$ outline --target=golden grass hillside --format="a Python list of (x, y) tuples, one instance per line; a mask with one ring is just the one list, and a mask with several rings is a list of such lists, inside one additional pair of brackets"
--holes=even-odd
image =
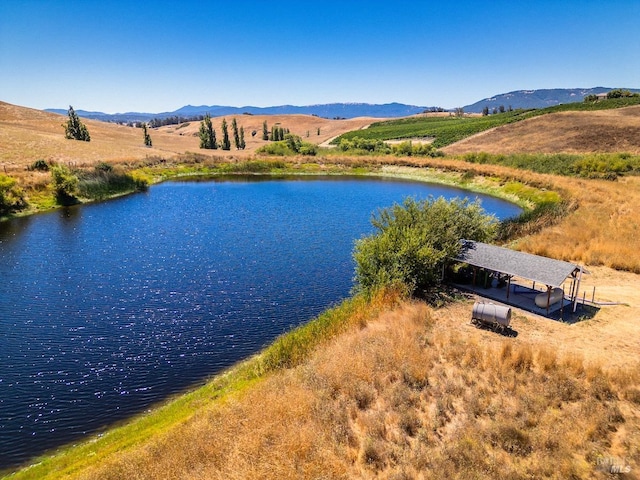
[[(90, 143), (65, 139), (63, 124), (68, 120), (65, 116), (0, 102), (0, 172), (11, 174), (22, 172), (37, 159), (81, 165), (92, 165), (99, 162), (121, 163), (152, 157), (168, 158), (187, 152), (197, 152), (204, 155), (217, 156), (225, 155), (247, 156), (266, 143), (262, 138), (262, 124), (266, 119), (269, 128), (277, 125), (303, 137), (306, 141), (318, 144), (347, 131), (365, 127), (375, 119), (363, 118), (344, 120), (331, 120), (305, 115), (263, 116), (242, 115), (235, 117), (239, 127), (244, 127), (247, 147), (244, 151), (232, 150), (228, 152), (200, 149), (198, 134), (200, 122), (162, 127), (149, 130), (154, 147), (149, 148), (144, 145), (142, 130), (120, 125), (92, 120), (82, 119), (91, 134)], [(218, 139), (222, 140), (221, 117), (213, 119)], [(226, 117), (230, 136), (232, 117)], [(250, 134), (256, 130), (255, 138)]]
[[(237, 122), (238, 128), (243, 127), (245, 132), (246, 149), (240, 152), (232, 150), (234, 155), (239, 154), (247, 155), (252, 153), (258, 148), (269, 142), (262, 140), (263, 124), (266, 120), (269, 133), (274, 126), (289, 129), (291, 133), (299, 136), (306, 142), (320, 144), (346, 132), (363, 128), (376, 121), (382, 120), (368, 117), (361, 117), (350, 119), (334, 120), (308, 115), (292, 114), (290, 115), (240, 115), (233, 117), (220, 117), (212, 118), (212, 122), (218, 141), (222, 140), (222, 120), (226, 118), (230, 136), (232, 135), (231, 122), (234, 117)], [(188, 122), (188, 124), (172, 125), (161, 127), (156, 131), (182, 136), (197, 138), (200, 122)], [(252, 132), (257, 132), (253, 136)], [(233, 149), (233, 139), (231, 139)]]
[(0, 102), (0, 169), (6, 169), (7, 173), (21, 172), (38, 159), (65, 163), (72, 162), (78, 164), (94, 164), (100, 162), (116, 162), (155, 156), (172, 156), (185, 151), (198, 149), (198, 140), (152, 131), (153, 148), (149, 148), (144, 146), (142, 130), (98, 121), (82, 119), (90, 132), (91, 138), (90, 143), (65, 139), (63, 125), (67, 120), (67, 116), (50, 113)]
[(500, 154), (523, 153), (559, 153), (626, 152), (634, 154), (640, 153), (640, 105), (625, 108), (588, 112), (566, 112), (549, 114), (486, 131), (458, 142), (443, 149), (447, 154), (453, 155), (474, 152), (483, 152)]

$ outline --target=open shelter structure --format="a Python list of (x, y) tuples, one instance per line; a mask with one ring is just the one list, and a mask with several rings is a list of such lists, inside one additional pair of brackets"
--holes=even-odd
[(583, 273), (587, 273), (582, 266), (563, 261), (517, 251), (502, 247), (469, 240), (463, 240), (460, 254), (452, 260), (470, 265), (473, 269), (473, 283), (476, 284), (476, 277), (480, 269), (489, 278), (497, 277), (499, 282), (506, 282), (506, 298), (508, 304), (511, 291), (515, 294), (515, 284), (512, 291), (512, 278), (516, 277), (534, 282), (532, 292), (536, 283), (546, 286), (546, 302), (544, 297), (539, 295), (542, 300), (540, 307), (544, 306), (548, 315), (552, 303), (559, 302), (562, 307), (566, 298), (565, 291), (563, 286), (568, 278), (572, 279), (568, 297), (575, 313), (577, 306), (578, 294)]

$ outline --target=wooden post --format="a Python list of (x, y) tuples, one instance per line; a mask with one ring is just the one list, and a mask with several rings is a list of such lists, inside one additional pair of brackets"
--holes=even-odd
[(595, 292), (596, 288), (594, 285), (593, 289), (592, 298), (592, 303), (595, 304)]
[(508, 276), (507, 291), (507, 299), (509, 299), (510, 289), (511, 285), (510, 280), (511, 282), (511, 276)]
[(551, 291), (552, 289), (551, 287), (547, 285), (547, 301), (546, 312), (547, 316), (549, 314), (550, 302)]
[[(583, 270), (581, 266), (580, 267), (576, 288), (576, 296), (575, 294), (573, 313), (575, 313), (577, 308), (577, 303), (580, 285)], [(583, 303), (584, 305), (584, 300)]]

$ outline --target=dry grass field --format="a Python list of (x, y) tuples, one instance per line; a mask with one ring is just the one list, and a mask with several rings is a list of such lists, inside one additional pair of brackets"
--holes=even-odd
[[(229, 132), (231, 136), (231, 120), (236, 117), (238, 128), (243, 127), (245, 132), (246, 149), (240, 152), (233, 151), (234, 155), (239, 154), (245, 156), (251, 154), (258, 148), (268, 143), (262, 139), (263, 124), (266, 120), (269, 132), (274, 125), (290, 130), (291, 133), (299, 136), (306, 142), (321, 144), (347, 131), (363, 128), (380, 119), (367, 117), (339, 120), (333, 120), (307, 115), (240, 115), (235, 117), (225, 117), (229, 127)], [(197, 138), (200, 122), (190, 122), (189, 125), (175, 125), (160, 127), (158, 131), (164, 133), (169, 133), (180, 136)], [(222, 123), (223, 117), (212, 118), (212, 123), (219, 141), (222, 137)], [(254, 137), (251, 132), (256, 132)], [(194, 148), (198, 148), (197, 142)]]
[(460, 154), (474, 152), (482, 152), (502, 154), (521, 153), (558, 153), (623, 152), (635, 154), (640, 153), (640, 105), (625, 108), (588, 112), (567, 112), (550, 114), (507, 125), (475, 135), (443, 149), (447, 154)]
[[(415, 301), (384, 309), (374, 319), (323, 345), (299, 366), (272, 374), (249, 389), (203, 407), (189, 420), (132, 449), (111, 453), (105, 462), (75, 473), (69, 478), (106, 479), (382, 478), (387, 479), (474, 478), (640, 478), (640, 189), (639, 177), (622, 177), (617, 181), (591, 180), (536, 174), (498, 166), (469, 164), (457, 159), (317, 158), (318, 163), (386, 164), (389, 172), (429, 168), (485, 178), (487, 182), (518, 181), (562, 192), (575, 207), (552, 226), (527, 232), (512, 246), (526, 251), (585, 264), (590, 273), (582, 279), (587, 298), (596, 286), (596, 301), (619, 303), (602, 307), (595, 317), (570, 325), (516, 310), (511, 324), (518, 336), (507, 337), (469, 325), (472, 298), (437, 310)], [(87, 121), (92, 140), (89, 144), (65, 140), (61, 125), (66, 118), (0, 103), (0, 169), (26, 177), (25, 167), (38, 158), (91, 164), (100, 161), (121, 162), (153, 156), (167, 157), (188, 151), (198, 152), (197, 122), (184, 127), (170, 126), (150, 131), (155, 148), (144, 148), (141, 130)], [(640, 106), (615, 111), (553, 114), (493, 130), (446, 148), (447, 152), (568, 152), (621, 151), (640, 153)], [(250, 140), (253, 129), (260, 138), (264, 119), (317, 144), (347, 130), (365, 127), (372, 119), (341, 121), (302, 116), (264, 117), (247, 115), (236, 118), (245, 129), (248, 150), (227, 155), (250, 155), (261, 141)], [(219, 118), (213, 121), (220, 139)]]
[[(318, 144), (347, 131), (358, 129), (366, 126), (377, 119), (363, 118), (344, 120), (332, 120), (306, 115), (263, 116), (243, 115), (235, 117), (239, 126), (244, 128), (247, 147), (242, 151), (203, 150), (199, 148), (198, 130), (200, 122), (162, 127), (149, 130), (153, 143), (153, 148), (144, 147), (142, 130), (103, 122), (83, 119), (91, 135), (91, 142), (65, 140), (63, 124), (67, 121), (67, 116), (54, 114), (0, 102), (0, 170), (10, 174), (23, 172), (27, 166), (39, 159), (59, 162), (91, 165), (100, 162), (122, 163), (152, 157), (171, 157), (184, 152), (197, 152), (204, 155), (219, 156), (225, 154), (240, 157), (249, 156), (259, 147), (268, 142), (262, 141), (262, 125), (266, 120), (270, 131), (272, 126), (281, 126), (300, 136), (306, 141)], [(222, 139), (221, 118), (213, 118), (213, 123), (218, 140)], [(230, 136), (232, 117), (226, 117)], [(256, 130), (255, 138), (250, 134)]]

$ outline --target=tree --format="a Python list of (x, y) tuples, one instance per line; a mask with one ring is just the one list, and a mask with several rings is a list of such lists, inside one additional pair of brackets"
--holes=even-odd
[(406, 199), (402, 205), (397, 204), (382, 211), (371, 220), (376, 232), (370, 236), (357, 241), (354, 253), (354, 259), (356, 263), (356, 289), (365, 293), (371, 293), (380, 287), (391, 286), (402, 287), (410, 294), (426, 294), (440, 283), (441, 269), (447, 259), (457, 256), (460, 250), (462, 239), (481, 241), (487, 241), (494, 237), (497, 222), (494, 216), (486, 215), (478, 202), (456, 199), (449, 201), (441, 198), (420, 201), (410, 198)]
[(487, 116), (489, 113), (489, 107), (485, 105), (482, 111), (482, 115), (484, 116)]
[(499, 112), (501, 113), (505, 113), (505, 109), (504, 105), (500, 105), (499, 108)]
[(610, 91), (607, 94), (607, 99), (629, 97), (633, 96), (631, 92), (629, 90), (615, 89)]
[(217, 144), (215, 130), (212, 125), (210, 114), (206, 114), (200, 125), (199, 133), (200, 143), (200, 148), (209, 149), (217, 149), (218, 145)]
[(152, 147), (152, 141), (150, 136), (148, 132), (147, 126), (144, 122), (142, 125), (143, 131), (143, 137), (145, 146), (150, 147)]
[(223, 137), (221, 147), (224, 150), (230, 150), (231, 146), (226, 119), (222, 119), (222, 126), (221, 126)]
[(267, 123), (266, 119), (263, 123), (262, 136), (262, 140), (266, 141), (269, 140), (269, 136)]
[(240, 143), (240, 149), (242, 149), (244, 150), (246, 146), (244, 134), (244, 127), (240, 127), (240, 139), (239, 137)]
[(234, 139), (234, 144), (236, 149), (238, 150), (241, 148), (240, 145), (240, 140), (238, 127), (237, 122), (235, 116), (232, 121), (232, 131)]
[(68, 115), (68, 119), (67, 123), (63, 125), (65, 129), (65, 138), (70, 139), (85, 141), (90, 142), (90, 135), (86, 127), (80, 120), (78, 116), (74, 110), (72, 106), (69, 106)]

